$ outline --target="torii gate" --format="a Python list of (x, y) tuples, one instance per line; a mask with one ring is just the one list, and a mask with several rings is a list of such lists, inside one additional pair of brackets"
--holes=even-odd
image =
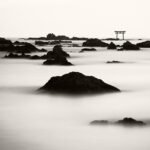
[(124, 39), (124, 33), (125, 35), (126, 31), (115, 31), (116, 37), (116, 39), (120, 39), (118, 37), (119, 34), (122, 34), (122, 38), (124, 41), (125, 37)]

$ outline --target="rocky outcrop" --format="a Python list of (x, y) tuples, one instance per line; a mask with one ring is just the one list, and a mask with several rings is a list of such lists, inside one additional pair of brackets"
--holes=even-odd
[(11, 41), (4, 38), (0, 38), (0, 51), (7, 51), (12, 49), (13, 47), (13, 43)]
[(81, 73), (77, 72), (70, 72), (70, 73), (60, 76), (53, 77), (40, 89), (50, 92), (62, 93), (71, 94), (87, 94), (102, 93), (118, 92), (121, 91), (117, 88), (113, 86), (108, 84), (103, 81), (92, 76), (87, 76)]
[(48, 52), (47, 55), (47, 60), (42, 64), (47, 65), (72, 65), (69, 61), (68, 63), (67, 57), (70, 57), (70, 55), (64, 51), (63, 50), (61, 45), (56, 45), (55, 47), (54, 45), (53, 51)]
[(49, 42), (45, 41), (35, 41), (35, 45), (42, 46), (49, 45)]
[(30, 58), (30, 55), (27, 55), (23, 53), (21, 54), (10, 53), (6, 55), (5, 54), (4, 58), (15, 58), (13, 59), (24, 58), (22, 59)]
[(41, 56), (37, 55), (34, 55), (30, 56), (30, 59), (36, 60), (41, 59), (47, 59), (47, 55), (46, 54)]
[(82, 46), (89, 47), (89, 46), (92, 47), (107, 47), (108, 45), (108, 44), (98, 39), (89, 39), (85, 42), (84, 42)]
[(54, 59), (48, 59), (42, 63), (45, 65), (64, 65), (69, 66), (73, 64), (71, 63), (64, 57), (58, 57)]
[(89, 123), (92, 125), (116, 125), (129, 126), (129, 127), (132, 126), (143, 126), (147, 124), (145, 122), (136, 120), (132, 118), (122, 118), (124, 119), (114, 122), (106, 120), (95, 120)]
[(106, 125), (110, 124), (109, 121), (105, 120), (95, 120), (90, 123), (92, 125)]
[(136, 45), (131, 43), (131, 42), (128, 41), (126, 42), (122, 45), (122, 49), (125, 50), (140, 50), (140, 48)]
[(108, 45), (107, 49), (117, 49), (117, 46), (112, 42)]
[(11, 41), (4, 38), (0, 38), (0, 45), (9, 45), (13, 43)]
[(96, 49), (94, 48), (84, 48), (79, 52), (85, 52), (85, 51), (89, 52), (92, 51), (96, 51)]
[(69, 40), (70, 38), (64, 35), (60, 35), (56, 36), (55, 34), (51, 33), (50, 32), (47, 36), (47, 39), (50, 40)]
[[(17, 41), (13, 43), (10, 41), (5, 42), (8, 44), (0, 44), (0, 51), (3, 51), (17, 53), (26, 53), (37, 52), (40, 50), (37, 48), (33, 45), (29, 43), (25, 42), (21, 42)], [(4, 43), (3, 41), (2, 43)]]
[(146, 41), (144, 42), (143, 42), (136, 44), (138, 47), (145, 48), (150, 48), (150, 41)]
[(139, 126), (144, 125), (146, 124), (142, 121), (139, 121), (132, 118), (125, 118), (122, 120), (120, 120), (116, 122), (116, 124), (128, 126), (137, 126), (138, 125)]
[(114, 60), (112, 61), (108, 61), (105, 63), (111, 64), (115, 64), (113, 63), (117, 64), (120, 63), (124, 63), (119, 61)]

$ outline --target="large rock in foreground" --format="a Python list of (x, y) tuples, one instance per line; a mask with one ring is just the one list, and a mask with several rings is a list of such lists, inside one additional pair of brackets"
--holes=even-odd
[(81, 73), (77, 72), (71, 72), (62, 76), (59, 76), (53, 77), (40, 89), (50, 92), (54, 92), (70, 94), (86, 94), (103, 93), (117, 92), (121, 91), (117, 88), (104, 82), (103, 81), (92, 76), (87, 76)]

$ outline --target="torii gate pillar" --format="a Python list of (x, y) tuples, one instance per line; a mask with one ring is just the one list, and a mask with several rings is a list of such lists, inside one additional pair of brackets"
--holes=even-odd
[(122, 34), (122, 40), (126, 39), (125, 38), (125, 36), (124, 36), (126, 32), (127, 31), (115, 31), (117, 41), (119, 39), (118, 36), (120, 34)]

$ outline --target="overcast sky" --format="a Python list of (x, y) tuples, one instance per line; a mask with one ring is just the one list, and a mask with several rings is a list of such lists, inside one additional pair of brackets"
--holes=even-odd
[(70, 36), (76, 36), (99, 37), (114, 37), (114, 30), (126, 30), (127, 32), (126, 37), (131, 38), (137, 37), (138, 38), (150, 38), (150, 0), (0, 0), (0, 36), (7, 37), (17, 37), (40, 36), (44, 36), (48, 33), (63, 34)]

